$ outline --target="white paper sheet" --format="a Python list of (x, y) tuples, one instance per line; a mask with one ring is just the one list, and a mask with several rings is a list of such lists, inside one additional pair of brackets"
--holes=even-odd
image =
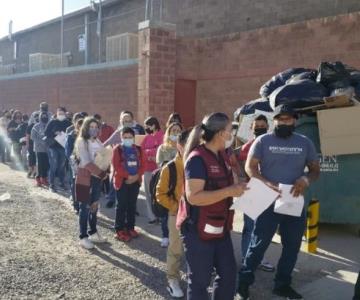
[(277, 199), (275, 203), (274, 212), (281, 214), (295, 216), (297, 217), (301, 216), (302, 211), (304, 206), (304, 198), (303, 196), (295, 197), (290, 193), (292, 186), (293, 185), (279, 184), (279, 188), (281, 191), (281, 198)]
[(65, 132), (60, 132), (54, 139), (63, 147), (65, 148), (66, 139), (66, 135)]
[(270, 206), (276, 199), (280, 194), (270, 188), (266, 185), (260, 180), (255, 178), (251, 178), (247, 185), (249, 189), (240, 197), (234, 199), (234, 203), (231, 209), (240, 210), (250, 217), (250, 218), (254, 220)]

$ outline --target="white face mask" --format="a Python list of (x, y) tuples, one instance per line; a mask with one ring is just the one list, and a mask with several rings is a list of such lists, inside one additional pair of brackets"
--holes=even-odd
[(66, 116), (64, 115), (60, 115), (56, 118), (60, 121), (62, 121), (66, 119)]
[(226, 140), (225, 143), (225, 147), (226, 149), (230, 148), (233, 144), (234, 140), (234, 136), (232, 135), (230, 140)]

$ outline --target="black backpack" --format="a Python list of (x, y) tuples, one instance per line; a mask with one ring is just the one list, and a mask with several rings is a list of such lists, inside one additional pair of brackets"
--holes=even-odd
[(162, 169), (168, 167), (169, 169), (169, 185), (168, 196), (171, 197), (169, 196), (175, 197), (175, 191), (177, 180), (176, 165), (174, 160), (173, 160), (164, 165), (164, 166), (153, 171), (149, 186), (151, 199), (152, 210), (155, 216), (159, 218), (165, 217), (168, 213), (168, 209), (163, 206), (157, 201), (156, 194), (156, 187), (157, 187)]

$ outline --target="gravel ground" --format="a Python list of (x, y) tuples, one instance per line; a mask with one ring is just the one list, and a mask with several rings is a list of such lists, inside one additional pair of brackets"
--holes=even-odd
[[(0, 299), (121, 299), (142, 300), (171, 299), (166, 290), (166, 264), (165, 266), (166, 250), (160, 247), (160, 226), (148, 225), (143, 212), (145, 211), (143, 196), (139, 199), (138, 208), (141, 216), (137, 218), (137, 224), (141, 234), (140, 238), (125, 244), (113, 239), (113, 232), (110, 228), (113, 224), (114, 210), (105, 208), (103, 199), (98, 222), (99, 231), (108, 238), (108, 243), (97, 246), (95, 250), (87, 251), (78, 247), (78, 218), (74, 213), (67, 198), (53, 194), (43, 188), (35, 188), (33, 182), (26, 178), (25, 174), (11, 169), (7, 166), (0, 164), (0, 195), (6, 192), (11, 193), (11, 200), (0, 201)], [(301, 253), (298, 264), (299, 268), (294, 271), (294, 286), (300, 288), (341, 268), (342, 260), (329, 261), (319, 257)], [(257, 280), (251, 291), (252, 299), (266, 300), (272, 299), (271, 292), (274, 274), (258, 271), (256, 276)], [(266, 253), (271, 262), (277, 262), (282, 247), (274, 242)], [(233, 239), (236, 253), (240, 253), (240, 234), (234, 232)], [(181, 283), (185, 290), (185, 280)], [(183, 280), (186, 275), (182, 272)]]

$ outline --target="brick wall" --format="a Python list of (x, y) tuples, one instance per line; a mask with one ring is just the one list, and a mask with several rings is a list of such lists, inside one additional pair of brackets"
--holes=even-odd
[(113, 125), (117, 125), (120, 111), (125, 110), (137, 111), (137, 63), (129, 66), (94, 70), (87, 70), (76, 72), (19, 78), (14, 79), (0, 80), (0, 109), (8, 108), (16, 108), (26, 113), (30, 113), (38, 108), (41, 101), (47, 101), (50, 105), (51, 111), (54, 112), (57, 106), (64, 106), (71, 111), (88, 111), (90, 114), (97, 113), (101, 114), (106, 121)]
[[(258, 91), (261, 85), (272, 76), (278, 72), (288, 68), (301, 66), (316, 68), (322, 60), (339, 60), (352, 66), (360, 68), (360, 36), (357, 31), (360, 23), (360, 13), (351, 14), (314, 20), (293, 24), (227, 35), (213, 38), (195, 40), (179, 39), (178, 54), (183, 64), (178, 63), (177, 76), (183, 78), (185, 73), (192, 77), (196, 73), (197, 85), (197, 120), (201, 119), (204, 114), (214, 111), (224, 111), (230, 115), (238, 107), (248, 101), (259, 97)], [(192, 56), (193, 51), (197, 52), (196, 64), (191, 66)]]

